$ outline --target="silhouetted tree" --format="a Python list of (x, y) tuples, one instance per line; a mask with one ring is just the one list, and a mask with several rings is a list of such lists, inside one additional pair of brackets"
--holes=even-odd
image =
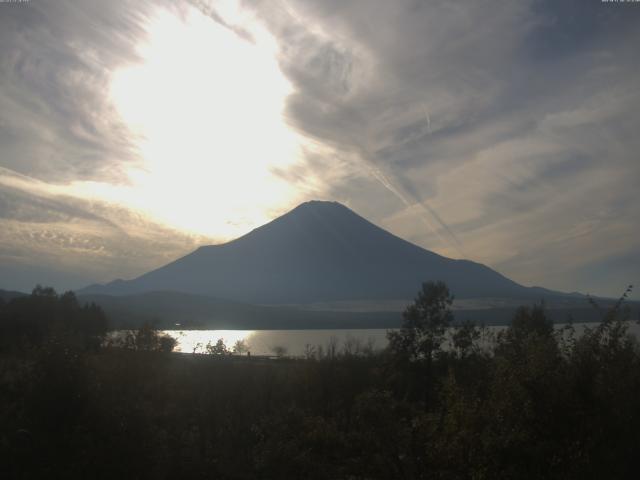
[[(171, 346), (150, 324), (130, 334), (130, 348), (81, 348), (80, 333), (100, 317), (97, 306), (80, 306), (74, 295), (38, 287), (34, 294), (0, 305), (0, 340), (4, 341), (8, 319), (42, 333), (42, 342), (0, 352), (0, 478), (229, 478), (387, 479), (538, 478), (636, 478), (637, 447), (640, 443), (640, 346), (628, 330), (628, 316), (622, 302), (603, 313), (602, 321), (566, 343), (542, 305), (518, 309), (511, 324), (487, 349), (478, 350), (478, 328), (462, 323), (449, 338), (451, 296), (443, 284), (424, 284), (414, 304), (406, 309), (403, 329), (389, 337), (393, 345), (382, 354), (364, 353), (363, 347), (348, 339), (340, 350), (335, 340), (327, 347), (307, 350), (308, 360), (271, 361), (260, 357), (219, 362), (206, 355), (160, 355)], [(228, 352), (222, 338), (207, 349), (221, 355)], [(455, 351), (444, 350), (443, 342), (450, 338)]]
[(177, 344), (177, 340), (169, 335), (160, 335), (158, 343), (158, 350), (165, 353), (169, 353), (173, 351)]
[(7, 348), (19, 348), (24, 345), (39, 346), (46, 342), (54, 340), (78, 347), (95, 349), (100, 347), (108, 328), (108, 321), (101, 308), (94, 304), (81, 306), (74, 293), (70, 291), (59, 296), (52, 287), (44, 287), (37, 285), (29, 296), (17, 297), (8, 302), (0, 312), (0, 344)]
[(279, 345), (278, 345), (271, 347), (271, 349), (270, 349), (274, 355), (278, 358), (282, 358), (286, 355), (287, 351), (286, 347)]
[(453, 346), (457, 350), (458, 354), (461, 358), (465, 357), (473, 350), (474, 346), (481, 336), (481, 330), (473, 323), (467, 321), (456, 327), (452, 337)]
[(211, 355), (225, 355), (229, 353), (229, 352), (222, 338), (219, 338), (215, 344), (207, 343), (206, 348), (206, 352)]
[(171, 336), (159, 332), (153, 324), (149, 322), (144, 322), (137, 330), (127, 331), (124, 336), (114, 342), (115, 346), (120, 346), (126, 349), (141, 351), (158, 351), (168, 353), (172, 352), (178, 342)]
[(396, 362), (397, 367), (405, 370), (422, 379), (419, 390), (421, 390), (425, 409), (429, 408), (435, 390), (433, 370), (433, 360), (440, 352), (447, 330), (450, 326), (453, 318), (450, 308), (453, 302), (453, 297), (445, 283), (439, 282), (424, 282), (413, 304), (407, 307), (403, 314), (404, 321), (400, 330), (388, 332), (389, 350)]
[(444, 340), (446, 331), (450, 327), (453, 317), (450, 308), (454, 299), (448, 288), (443, 282), (424, 282), (413, 304), (409, 305), (403, 313), (404, 322), (399, 330), (388, 332), (389, 348), (394, 354), (405, 358), (410, 361), (423, 360), (430, 364), (434, 356), (439, 350)]
[(248, 347), (243, 339), (238, 339), (235, 343), (233, 347), (233, 353), (238, 354), (240, 355), (249, 351)]

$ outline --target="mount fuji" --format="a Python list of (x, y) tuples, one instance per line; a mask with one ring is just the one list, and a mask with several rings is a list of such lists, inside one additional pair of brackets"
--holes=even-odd
[(93, 285), (80, 290), (79, 294), (128, 295), (159, 291), (172, 291), (247, 303), (273, 305), (364, 300), (378, 301), (400, 299), (411, 299), (424, 281), (439, 280), (445, 281), (457, 299), (495, 298), (539, 299), (549, 295), (558, 296), (563, 294), (536, 287), (524, 287), (486, 266), (472, 261), (447, 258), (408, 242), (375, 225), (337, 202), (311, 201), (302, 204), (287, 213), (239, 238), (224, 244), (200, 247), (190, 254), (129, 281), (119, 280), (103, 285)]

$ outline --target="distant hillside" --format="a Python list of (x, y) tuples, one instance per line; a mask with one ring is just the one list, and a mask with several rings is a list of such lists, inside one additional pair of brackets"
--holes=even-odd
[(425, 280), (444, 280), (457, 298), (481, 298), (485, 297), (535, 299), (562, 294), (539, 288), (524, 287), (483, 265), (467, 260), (455, 260), (441, 256), (410, 243), (376, 226), (339, 203), (314, 201), (300, 205), (288, 213), (238, 239), (222, 245), (205, 246), (167, 265), (129, 281), (119, 280), (106, 285), (92, 285), (79, 292), (85, 294), (127, 295), (155, 291), (174, 291), (258, 304), (299, 304), (347, 300), (411, 299)]
[[(393, 310), (373, 305), (371, 311), (364, 310), (364, 305), (354, 310), (342, 309), (325, 309), (315, 306), (309, 308), (261, 305), (255, 305), (216, 299), (211, 297), (164, 291), (122, 296), (94, 295), (79, 295), (80, 302), (94, 302), (103, 308), (109, 319), (112, 328), (131, 328), (146, 322), (154, 323), (158, 328), (171, 329), (245, 329), (249, 330), (280, 329), (328, 329), (351, 328), (398, 328), (402, 321), (402, 313), (407, 304), (399, 305)], [(510, 322), (516, 309), (520, 304), (516, 302), (500, 302), (490, 300), (454, 305), (454, 315), (456, 323), (468, 320), (487, 325), (504, 325)], [(546, 305), (550, 318), (559, 323), (567, 322), (571, 315), (576, 322), (591, 322), (601, 320), (601, 314), (584, 300), (566, 300)], [(638, 312), (638, 304), (630, 302), (635, 317)], [(612, 301), (605, 301), (600, 304), (605, 308), (612, 306)]]
[(312, 329), (361, 328), (397, 328), (401, 322), (401, 312), (352, 312), (305, 310), (297, 308), (254, 305), (215, 299), (211, 297), (164, 291), (124, 296), (115, 296), (86, 294), (78, 296), (81, 302), (93, 302), (101, 306), (107, 315), (113, 328), (131, 328), (146, 322), (154, 323), (158, 328), (173, 329)]
[[(163, 329), (291, 329), (396, 328), (402, 323), (402, 312), (410, 301), (329, 303), (300, 306), (282, 306), (254, 305), (177, 292), (162, 291), (131, 295), (115, 296), (96, 294), (84, 294), (77, 296), (81, 303), (95, 303), (101, 306), (109, 318), (110, 329), (136, 328), (145, 322), (150, 322)], [(504, 325), (509, 323), (517, 307), (532, 302), (489, 298), (487, 299), (461, 300), (454, 302), (453, 309), (456, 323), (468, 320), (487, 325)], [(560, 323), (567, 322), (570, 316), (577, 322), (592, 322), (601, 320), (602, 313), (595, 309), (582, 298), (560, 297), (555, 301), (547, 303), (547, 311), (554, 321)], [(14, 298), (23, 297), (27, 293), (0, 290), (0, 298), (7, 302)], [(638, 318), (640, 311), (640, 302), (626, 302), (631, 309), (631, 318)], [(599, 299), (598, 302), (604, 311), (613, 305), (613, 300)]]
[(13, 298), (17, 298), (28, 295), (28, 294), (21, 292), (4, 290), (0, 289), (0, 297), (3, 301), (7, 302), (13, 299)]

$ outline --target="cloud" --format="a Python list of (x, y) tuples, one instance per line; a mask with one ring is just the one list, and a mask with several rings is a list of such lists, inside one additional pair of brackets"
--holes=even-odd
[(184, 233), (151, 220), (142, 214), (118, 204), (97, 200), (90, 195), (80, 196), (74, 193), (73, 185), (85, 181), (127, 185), (126, 169), (141, 162), (135, 138), (111, 102), (109, 91), (113, 71), (140, 61), (136, 47), (146, 36), (145, 26), (159, 7), (172, 8), (177, 15), (186, 5), (171, 6), (162, 2), (135, 1), (97, 2), (48, 1), (0, 5), (0, 146), (0, 288), (30, 289), (37, 282), (48, 282), (60, 288), (77, 288), (93, 282), (132, 277), (162, 265), (212, 240)]
[[(270, 172), (298, 192), (292, 197), (336, 199), (395, 233), (439, 253), (483, 262), (524, 284), (617, 295), (623, 285), (640, 281), (637, 240), (640, 230), (635, 195), (640, 168), (636, 152), (640, 151), (640, 69), (637, 59), (639, 9), (633, 4), (540, 0), (498, 3), (487, 0), (461, 3), (446, 1), (245, 0), (237, 12), (225, 2), (197, 0), (179, 3), (141, 1), (93, 2), (47, 1), (0, 6), (0, 182), (1, 264), (4, 278), (41, 274), (49, 278), (104, 280), (135, 275), (184, 253), (204, 239), (178, 232), (120, 204), (92, 199), (72, 188), (79, 182), (126, 185), (129, 168), (141, 164), (139, 143), (108, 98), (113, 72), (139, 61), (137, 47), (147, 36), (146, 26), (159, 7), (183, 17), (194, 7), (247, 43), (255, 42), (254, 29), (247, 29), (241, 15), (254, 14), (276, 39), (278, 65), (292, 87), (282, 112), (290, 128), (303, 138), (302, 161), (270, 165)], [(270, 208), (274, 215), (293, 205)], [(185, 199), (199, 197), (195, 188)], [(168, 177), (174, 182), (179, 168)]]
[[(326, 181), (326, 189), (358, 210), (370, 212), (373, 220), (426, 247), (451, 256), (465, 255), (493, 266), (521, 282), (571, 290), (597, 284), (601, 293), (616, 294), (621, 286), (608, 283), (615, 275), (604, 275), (602, 281), (581, 278), (588, 263), (636, 253), (640, 222), (632, 201), (640, 171), (637, 159), (640, 97), (640, 70), (634, 52), (640, 33), (634, 27), (640, 16), (640, 10), (598, 3), (541, 1), (496, 3), (492, 1), (467, 3), (403, 1), (399, 2), (247, 1), (277, 38), (280, 45), (280, 65), (296, 90), (288, 101), (286, 113), (292, 127), (331, 149), (333, 155), (308, 160), (308, 169), (321, 179), (336, 164), (350, 175)], [(626, 269), (625, 274), (640, 277), (640, 270)], [(633, 282), (633, 278), (619, 278), (618, 283)], [(371, 205), (386, 205), (375, 213)]]
[(114, 204), (80, 198), (51, 191), (47, 184), (24, 177), (10, 176), (5, 170), (0, 178), (0, 260), (2, 267), (0, 287), (28, 290), (36, 283), (51, 282), (59, 288), (78, 288), (97, 281), (109, 281), (117, 277), (131, 278), (163, 265), (203, 244), (211, 243), (212, 239), (187, 234), (156, 223), (133, 211)]
[(151, 6), (150, 2), (103, 2), (92, 0), (83, 3), (46, 0), (39, 2), (0, 6), (0, 81), (2, 85), (0, 92), (0, 165), (41, 180), (64, 181), (83, 179), (106, 179), (110, 181), (127, 181), (121, 170), (124, 165), (136, 162), (136, 153), (130, 134), (109, 102), (106, 94), (113, 68), (136, 61), (135, 43), (144, 34), (143, 25)]

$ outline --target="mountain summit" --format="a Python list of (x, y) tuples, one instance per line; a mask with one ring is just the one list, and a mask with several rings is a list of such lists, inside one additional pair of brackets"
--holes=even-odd
[(300, 205), (284, 215), (233, 241), (220, 245), (204, 246), (173, 262), (130, 281), (119, 280), (103, 286), (93, 285), (80, 292), (118, 295), (167, 290), (210, 296), (244, 302), (268, 304), (293, 304), (347, 300), (411, 299), (423, 281), (443, 279), (458, 298), (490, 297), (529, 297), (540, 293), (541, 289), (526, 288), (483, 265), (466, 260), (449, 259), (412, 244), (378, 227), (344, 206), (335, 202), (311, 201)]

